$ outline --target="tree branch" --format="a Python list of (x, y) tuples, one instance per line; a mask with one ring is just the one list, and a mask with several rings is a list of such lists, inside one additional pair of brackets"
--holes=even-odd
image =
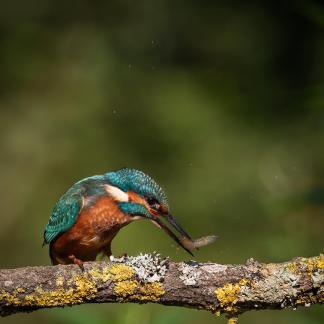
[(29, 312), (42, 308), (63, 306), (87, 303), (124, 302), (144, 303), (151, 302), (167, 305), (191, 307), (198, 309), (209, 310), (218, 315), (224, 313), (233, 318), (233, 323), (237, 315), (246, 311), (260, 309), (282, 309), (290, 307), (307, 306), (317, 303), (324, 303), (324, 255), (308, 258), (297, 258), (289, 262), (264, 264), (256, 262), (252, 259), (241, 265), (223, 265), (212, 263), (198, 263), (193, 261), (185, 263), (176, 263), (166, 259), (162, 259), (157, 255), (145, 255), (118, 259), (114, 258), (109, 262), (93, 262), (85, 263), (84, 273), (76, 265), (68, 265), (29, 267), (6, 270), (0, 270), (0, 315), (4, 316), (19, 312)]

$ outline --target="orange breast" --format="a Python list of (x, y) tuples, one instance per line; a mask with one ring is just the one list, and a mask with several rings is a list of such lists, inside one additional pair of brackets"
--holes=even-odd
[(83, 261), (88, 261), (95, 260), (96, 256), (101, 252), (111, 255), (110, 245), (112, 240), (119, 230), (122, 227), (128, 224), (133, 219), (130, 217), (122, 213), (112, 198), (108, 196), (102, 196), (91, 207), (83, 209), (71, 229), (61, 235), (50, 245), (50, 252), (52, 260), (54, 264), (59, 263), (72, 263), (68, 256), (73, 255), (77, 258)]

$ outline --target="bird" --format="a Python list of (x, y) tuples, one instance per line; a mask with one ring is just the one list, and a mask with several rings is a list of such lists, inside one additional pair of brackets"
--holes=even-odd
[[(111, 246), (112, 241), (121, 228), (136, 220), (145, 219), (150, 221), (168, 234), (176, 243), (193, 256), (191, 249), (195, 242), (191, 237), (176, 220), (170, 212), (167, 196), (161, 187), (149, 176), (140, 170), (127, 168), (88, 177), (77, 182), (73, 185), (62, 195), (53, 208), (52, 213), (45, 228), (43, 246), (49, 243), (49, 253), (52, 264), (76, 264), (84, 270), (83, 262), (95, 260), (100, 253), (109, 257), (112, 255)], [(163, 221), (167, 222), (177, 233), (176, 235)]]

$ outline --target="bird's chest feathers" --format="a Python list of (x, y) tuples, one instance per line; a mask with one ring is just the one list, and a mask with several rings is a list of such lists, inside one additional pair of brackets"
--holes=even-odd
[(82, 244), (88, 245), (97, 244), (101, 245), (112, 239), (121, 227), (127, 224), (132, 220), (129, 216), (122, 213), (112, 197), (108, 196), (103, 196), (98, 198), (93, 202), (84, 208), (80, 214), (73, 229), (79, 233), (75, 233), (80, 237)]

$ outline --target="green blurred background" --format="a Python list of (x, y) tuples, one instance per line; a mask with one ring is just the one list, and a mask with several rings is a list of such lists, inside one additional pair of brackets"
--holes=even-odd
[[(323, 252), (324, 176), (324, 6), (318, 1), (97, 1), (11, 0), (0, 3), (0, 185), (1, 193), (0, 248), (2, 268), (49, 264), (48, 249), (41, 247), (43, 230), (56, 200), (68, 187), (81, 178), (126, 166), (141, 169), (156, 179), (167, 192), (173, 213), (182, 225), (195, 237), (215, 233), (221, 237), (214, 245), (203, 248), (196, 255), (196, 260), (226, 263), (240, 263), (251, 257), (261, 261), (283, 261), (298, 256), (312, 256)], [(207, 312), (155, 305), (133, 305), (103, 304), (40, 311), (1, 319), (3, 323), (136, 323), (225, 323), (225, 318), (217, 318)], [(169, 238), (148, 222), (137, 222), (123, 229), (112, 244), (115, 255), (157, 251), (176, 260), (187, 260), (189, 256), (177, 249)], [(251, 312), (243, 315), (239, 323), (324, 323), (323, 308), (316, 306), (309, 309)]]

